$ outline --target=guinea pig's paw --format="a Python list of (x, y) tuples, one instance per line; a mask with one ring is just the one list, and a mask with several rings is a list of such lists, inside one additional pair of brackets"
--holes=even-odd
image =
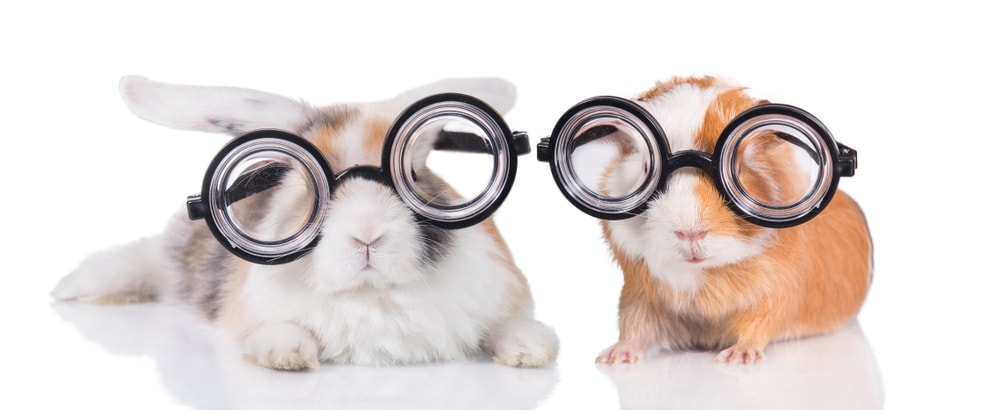
[(715, 357), (714, 361), (721, 363), (734, 364), (755, 364), (763, 360), (764, 357), (763, 348), (747, 347), (735, 345), (722, 351)]
[(553, 329), (533, 319), (515, 319), (500, 328), (501, 332), (496, 337), (493, 342), (493, 360), (498, 363), (516, 367), (535, 368), (544, 366), (554, 361), (558, 353), (558, 339)]
[(630, 340), (625, 341), (620, 341), (601, 352), (595, 361), (599, 364), (634, 363), (639, 361), (644, 357), (646, 349), (638, 341)]
[(244, 360), (269, 368), (281, 370), (305, 370), (319, 367), (318, 350), (318, 345), (314, 336), (306, 330), (296, 325), (287, 323), (263, 325), (254, 330), (244, 341)]

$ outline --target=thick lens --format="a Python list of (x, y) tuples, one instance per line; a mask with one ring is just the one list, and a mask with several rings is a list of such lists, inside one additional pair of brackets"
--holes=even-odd
[(722, 178), (736, 204), (753, 216), (764, 220), (780, 222), (793, 220), (807, 214), (819, 205), (829, 189), (832, 172), (829, 149), (813, 128), (794, 118), (777, 115), (766, 115), (752, 118), (736, 128), (727, 140), (723, 161)]
[(428, 121), (416, 130), (411, 140), (411, 151), (409, 157), (410, 176), (415, 190), (421, 201), (437, 208), (452, 209), (466, 205), (480, 198), (486, 191), (493, 179), (497, 165), (496, 157), (497, 149), (487, 130), (467, 118), (446, 116), (441, 116)]
[(325, 211), (324, 203), (329, 196), (329, 187), (324, 168), (316, 157), (295, 137), (282, 134), (282, 138), (273, 138), (246, 136), (222, 153), (211, 179), (208, 195), (212, 222), (231, 247), (257, 258), (268, 260), (284, 257), (302, 250), (318, 236)]
[(461, 224), (465, 221), (472, 221), (485, 214), (500, 198), (509, 179), (510, 150), (505, 130), (494, 116), (473, 105), (458, 101), (442, 101), (420, 109), (402, 121), (394, 138), (389, 167), (394, 183), (401, 198), (417, 213), (435, 221)]
[(556, 164), (564, 190), (578, 204), (598, 213), (621, 214), (631, 211), (644, 204), (655, 191), (655, 181), (661, 170), (660, 157), (653, 139), (657, 138), (649, 126), (632, 113), (611, 106), (597, 106), (584, 109), (571, 116), (560, 130), (554, 151)]
[(620, 200), (636, 193), (642, 186), (646, 178), (645, 170), (649, 170), (651, 157), (643, 136), (637, 129), (619, 120), (612, 118), (596, 118), (582, 125), (570, 143), (570, 163), (573, 173), (577, 175), (582, 186), (588, 194), (606, 200)]
[(283, 153), (263, 151), (253, 154), (236, 164), (225, 182), (225, 212), (233, 226), (240, 235), (257, 242), (266, 243), (277, 243), (289, 240), (304, 229), (306, 225), (315, 214), (318, 205), (316, 187), (301, 162)]

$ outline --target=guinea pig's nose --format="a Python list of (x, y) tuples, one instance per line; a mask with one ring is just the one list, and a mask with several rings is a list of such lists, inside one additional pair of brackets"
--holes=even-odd
[(675, 230), (674, 233), (679, 239), (689, 241), (695, 241), (699, 240), (704, 239), (708, 232), (707, 230)]

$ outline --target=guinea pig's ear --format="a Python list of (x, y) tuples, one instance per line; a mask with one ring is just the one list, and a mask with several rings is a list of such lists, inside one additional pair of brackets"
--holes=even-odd
[(398, 113), (417, 101), (431, 95), (451, 92), (467, 94), (482, 100), (488, 104), (502, 115), (508, 113), (513, 107), (516, 100), (516, 87), (510, 81), (496, 77), (472, 77), (468, 78), (453, 78), (440, 80), (406, 91), (391, 99), (384, 102), (388, 104), (391, 110)]
[(152, 81), (141, 76), (126, 76), (121, 78), (119, 86), (120, 94), (129, 110), (140, 118), (158, 124), (177, 129), (240, 135), (250, 131), (266, 128), (277, 129), (293, 132), (306, 123), (311, 108), (305, 103), (272, 93), (243, 88), (171, 84)]

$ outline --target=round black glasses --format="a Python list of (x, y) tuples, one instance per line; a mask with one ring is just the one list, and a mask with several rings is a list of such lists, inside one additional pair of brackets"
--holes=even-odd
[(552, 174), (560, 190), (571, 203), (589, 215), (604, 219), (625, 219), (642, 213), (654, 197), (661, 192), (670, 173), (682, 167), (695, 167), (710, 175), (729, 207), (740, 216), (757, 225), (769, 227), (786, 227), (801, 224), (816, 216), (829, 203), (836, 191), (840, 177), (853, 176), (857, 163), (856, 151), (835, 141), (824, 125), (808, 112), (794, 106), (779, 104), (761, 104), (739, 114), (723, 130), (712, 153), (690, 150), (671, 152), (663, 131), (650, 113), (631, 100), (607, 96), (588, 99), (574, 106), (559, 119), (550, 137), (542, 139), (537, 148), (538, 160), (549, 163)]
[[(362, 178), (388, 185), (412, 211), (417, 219), (444, 229), (458, 229), (474, 225), (489, 217), (501, 204), (511, 189), (516, 174), (517, 156), (531, 151), (526, 133), (511, 132), (499, 114), (483, 101), (464, 94), (447, 93), (435, 95), (416, 102), (395, 119), (385, 138), (380, 166), (356, 165), (335, 175), (319, 149), (302, 137), (278, 130), (258, 130), (234, 139), (220, 150), (207, 169), (200, 194), (188, 198), (187, 209), (191, 220), (205, 219), (212, 233), (221, 244), (237, 256), (254, 263), (267, 264), (287, 263), (310, 251), (318, 243), (328, 208), (327, 203), (342, 182), (352, 178)], [(281, 221), (268, 220), (267, 209), (282, 205)]]

